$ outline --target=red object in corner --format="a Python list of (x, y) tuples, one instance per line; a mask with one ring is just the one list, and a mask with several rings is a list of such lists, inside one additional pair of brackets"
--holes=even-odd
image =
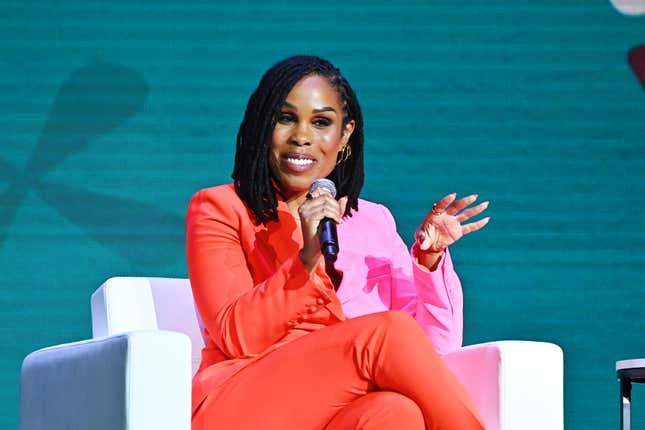
[(642, 46), (637, 46), (631, 49), (628, 54), (628, 60), (633, 71), (645, 90), (645, 45), (640, 45)]

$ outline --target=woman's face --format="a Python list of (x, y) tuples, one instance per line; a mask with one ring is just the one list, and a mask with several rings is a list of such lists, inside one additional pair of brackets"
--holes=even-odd
[(287, 96), (279, 114), (273, 133), (268, 156), (270, 169), (273, 177), (288, 200), (305, 195), (314, 179), (327, 177), (333, 170), (336, 164), (338, 154), (347, 142), (354, 128), (354, 120), (343, 126), (343, 108), (337, 92), (324, 77), (316, 75), (308, 75), (295, 84)]

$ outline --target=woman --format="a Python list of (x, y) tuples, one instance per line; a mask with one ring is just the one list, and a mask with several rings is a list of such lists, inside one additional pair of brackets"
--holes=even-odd
[[(467, 393), (437, 355), (461, 346), (462, 314), (461, 288), (446, 248), (464, 235), (486, 225), (488, 217), (469, 224), (461, 224), (486, 209), (487, 202), (471, 207), (476, 195), (457, 200), (453, 193), (438, 201), (419, 227), (411, 256), (396, 231), (393, 218), (385, 207), (358, 198), (363, 182), (363, 125), (360, 107), (352, 88), (333, 65), (319, 57), (301, 56), (284, 59), (267, 71), (249, 101), (238, 135), (233, 184), (204, 189), (191, 198), (187, 216), (187, 252), (189, 273), (196, 303), (203, 321), (205, 342), (201, 365), (193, 380), (193, 430), (218, 428), (229, 429), (483, 429), (482, 423)], [(318, 239), (318, 227), (323, 217), (336, 221), (341, 252), (335, 264), (325, 264)], [(327, 177), (336, 183), (339, 200), (320, 188), (308, 193), (313, 180)]]

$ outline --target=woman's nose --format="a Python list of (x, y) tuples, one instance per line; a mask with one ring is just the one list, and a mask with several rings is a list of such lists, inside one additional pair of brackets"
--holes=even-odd
[(310, 145), (311, 141), (310, 131), (307, 122), (299, 122), (294, 129), (291, 138), (292, 143), (299, 145)]

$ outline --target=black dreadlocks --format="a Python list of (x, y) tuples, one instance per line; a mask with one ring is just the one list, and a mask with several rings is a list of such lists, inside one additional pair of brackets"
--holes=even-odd
[(336, 67), (328, 61), (315, 56), (293, 56), (276, 63), (263, 76), (257, 88), (249, 99), (243, 120), (238, 131), (234, 170), (232, 175), (237, 193), (250, 209), (259, 224), (271, 220), (277, 220), (277, 200), (276, 195), (279, 191), (273, 186), (268, 160), (268, 154), (271, 138), (281, 106), (294, 85), (307, 75), (318, 75), (327, 79), (332, 87), (336, 89), (344, 109), (343, 126), (351, 120), (355, 120), (355, 128), (348, 142), (351, 149), (351, 156), (345, 161), (337, 165), (328, 177), (336, 184), (338, 197), (347, 196), (348, 200), (345, 215), (351, 216), (351, 209), (358, 210), (358, 199), (364, 180), (363, 157), (363, 123), (360, 105), (352, 88)]

